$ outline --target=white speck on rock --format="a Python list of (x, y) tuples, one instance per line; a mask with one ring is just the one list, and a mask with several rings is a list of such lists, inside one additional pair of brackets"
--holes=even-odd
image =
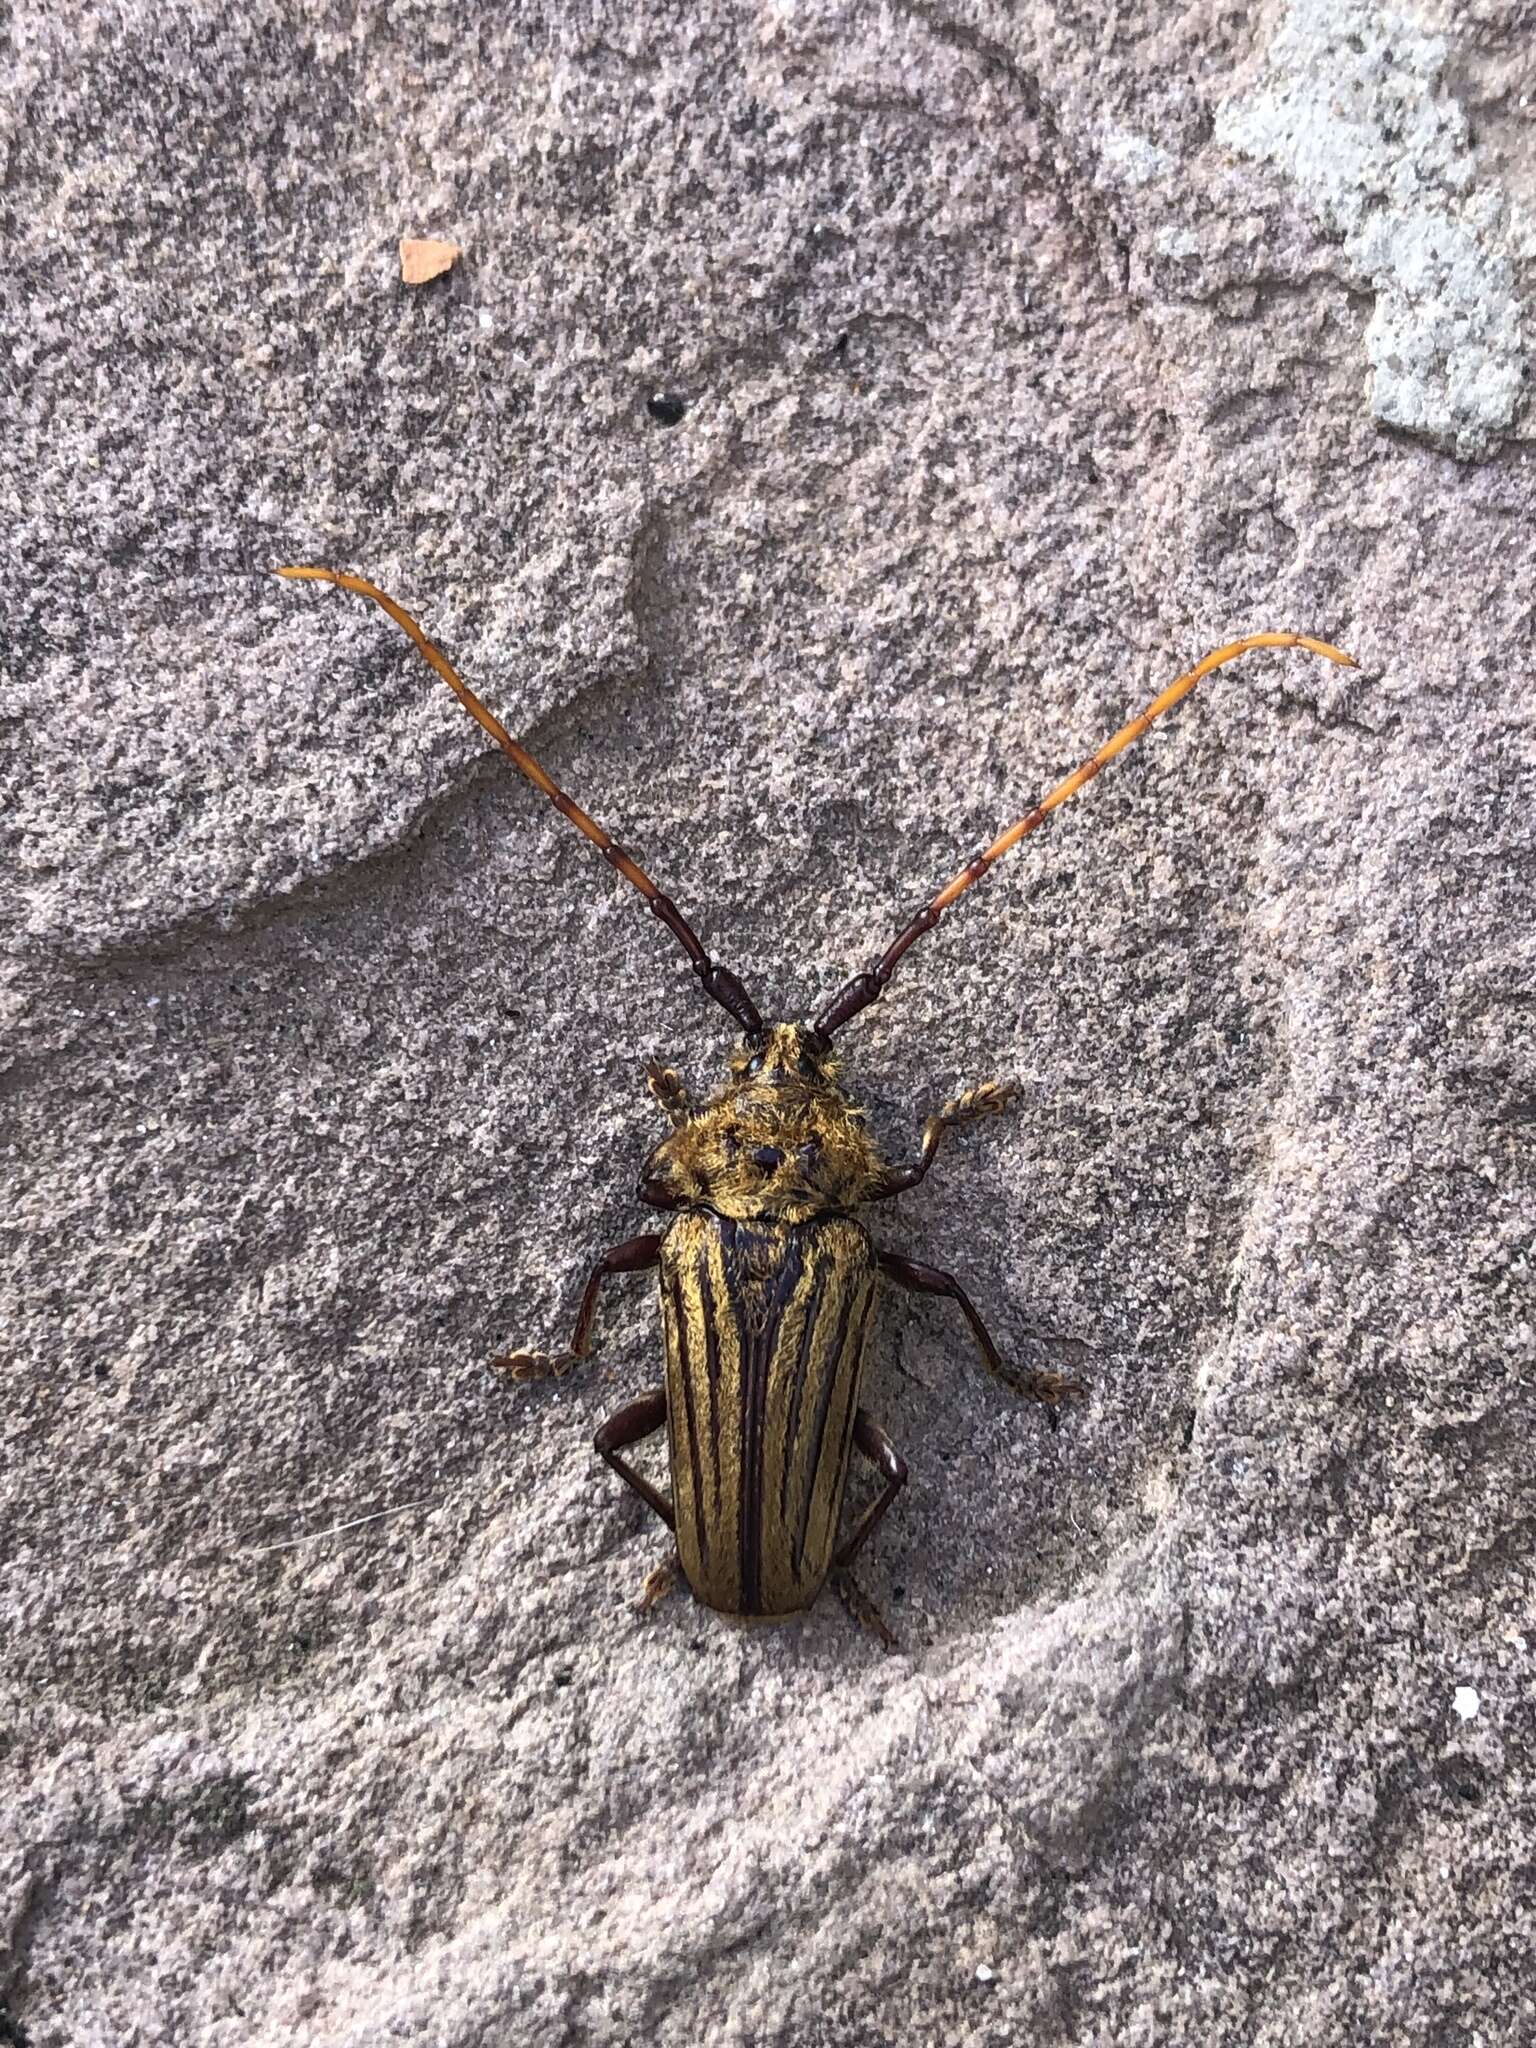
[(1469, 1685), (1462, 1685), (1455, 1689), (1452, 1702), (1453, 1710), (1463, 1721), (1469, 1722), (1476, 1717), (1480, 1710), (1480, 1697), (1476, 1689)]
[(995, 1980), (995, 1972), (991, 1967), (985, 1964), (979, 1964), (975, 1973), (977, 1981), (983, 1984), (989, 1984)]
[(1525, 353), (1521, 308), (1515, 285), (1515, 260), (1536, 250), (1536, 230), (1499, 186), (1478, 178), (1465, 113), (1440, 85), (1448, 54), (1445, 40), (1361, 0), (1294, 0), (1271, 45), (1259, 89), (1229, 98), (1217, 115), (1216, 138), (1239, 153), (1286, 167), (1327, 227), (1343, 236), (1343, 272), (1378, 294), (1366, 332), (1373, 417), (1468, 458), (1484, 454), (1513, 426), (1519, 408)]
[(1176, 167), (1176, 160), (1171, 153), (1159, 145), (1112, 122), (1105, 122), (1099, 132), (1101, 161), (1105, 168), (1118, 174), (1127, 186), (1139, 188), (1170, 175)]
[(1176, 260), (1181, 260), (1198, 255), (1201, 246), (1200, 237), (1193, 229), (1174, 226), (1168, 226), (1157, 231), (1156, 246), (1161, 255)]

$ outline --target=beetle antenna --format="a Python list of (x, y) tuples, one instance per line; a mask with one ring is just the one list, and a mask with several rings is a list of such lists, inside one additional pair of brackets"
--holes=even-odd
[(527, 779), (599, 850), (605, 860), (643, 895), (651, 911), (679, 940), (705, 992), (722, 1006), (748, 1037), (759, 1037), (764, 1029), (761, 1017), (739, 979), (731, 970), (712, 962), (697, 936), (670, 899), (620, 846), (555, 783), (537, 759), (513, 738), (497, 718), (466, 685), (449, 662), (406, 611), (373, 583), (352, 574), (319, 566), (283, 566), (274, 573), (287, 579), (327, 582), (375, 601), (397, 623), (468, 711)]
[(1220, 647), (1162, 691), (1142, 713), (1127, 724), (1028, 813), (977, 855), (914, 917), (871, 970), (854, 977), (816, 1019), (812, 1030), (824, 1041), (881, 996), (902, 957), (921, 935), (933, 929), (945, 912), (1015, 845), (1046, 823), (1050, 813), (1073, 796), (1115, 758), (1142, 737), (1158, 719), (1188, 694), (1206, 675), (1254, 649), (1301, 647), (1344, 667), (1359, 667), (1354, 657), (1323, 641), (1292, 633), (1261, 633)]

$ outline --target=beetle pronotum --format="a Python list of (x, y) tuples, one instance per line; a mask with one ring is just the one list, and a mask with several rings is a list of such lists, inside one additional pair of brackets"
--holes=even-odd
[[(905, 1166), (884, 1162), (840, 1085), (834, 1036), (881, 995), (906, 951), (996, 863), (1217, 668), (1256, 648), (1301, 648), (1350, 668), (1354, 658), (1319, 640), (1292, 633), (1259, 633), (1218, 648), (1168, 687), (1054, 790), (965, 865), (908, 923), (870, 969), (853, 977), (809, 1025), (765, 1024), (737, 975), (713, 961), (672, 901), (504, 728), (401, 606), (364, 578), (322, 567), (282, 567), (279, 576), (332, 583), (380, 604), (518, 769), (594, 844), (680, 942), (704, 989), (743, 1032), (723, 1085), (700, 1107), (674, 1071), (649, 1064), (648, 1084), (673, 1128), (644, 1165), (638, 1199), (673, 1217), (663, 1232), (640, 1234), (600, 1256), (587, 1279), (568, 1350), (512, 1353), (491, 1362), (516, 1381), (561, 1376), (588, 1354), (599, 1293), (609, 1275), (659, 1270), (666, 1383), (620, 1409), (596, 1432), (595, 1449), (676, 1535), (677, 1561), (698, 1599), (728, 1614), (779, 1618), (808, 1609), (830, 1575), (853, 1610), (886, 1632), (845, 1574), (907, 1478), (903, 1458), (858, 1401), (877, 1283), (952, 1299), (966, 1319), (989, 1372), (1052, 1412), (1084, 1391), (1076, 1380), (1008, 1365), (958, 1280), (875, 1245), (852, 1212), (915, 1186), (927, 1174), (946, 1132), (1005, 1110), (1015, 1091), (991, 1081), (960, 1094), (926, 1122), (916, 1159)], [(848, 1532), (839, 1528), (852, 1449), (874, 1465), (885, 1487)], [(624, 1453), (665, 1427), (669, 1438), (671, 1499), (625, 1461)], [(648, 1601), (666, 1587), (668, 1567), (648, 1580)]]

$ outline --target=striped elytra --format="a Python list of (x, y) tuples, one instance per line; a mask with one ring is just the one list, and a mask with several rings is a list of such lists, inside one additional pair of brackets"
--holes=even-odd
[(829, 1574), (835, 1549), (876, 1284), (876, 1264), (868, 1234), (850, 1218), (826, 1217), (796, 1224), (738, 1220), (697, 1209), (678, 1218), (663, 1239), (660, 1264), (673, 1511), (681, 1566), (698, 1599), (728, 1613), (765, 1616), (794, 1613), (811, 1605)]

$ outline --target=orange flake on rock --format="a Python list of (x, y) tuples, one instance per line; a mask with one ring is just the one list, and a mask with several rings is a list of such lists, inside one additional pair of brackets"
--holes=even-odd
[(402, 281), (408, 285), (421, 285), (447, 272), (462, 253), (460, 246), (452, 242), (430, 239), (402, 239), (399, 248)]

